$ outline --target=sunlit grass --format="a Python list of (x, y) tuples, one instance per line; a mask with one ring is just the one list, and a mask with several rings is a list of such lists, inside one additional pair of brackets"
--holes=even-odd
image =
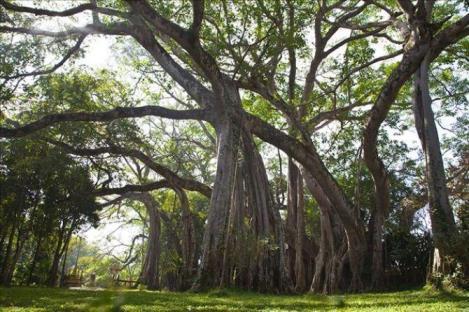
[(0, 288), (0, 311), (38, 311), (167, 311), (460, 311), (469, 312), (469, 292), (458, 292), (444, 293), (421, 290), (405, 291), (389, 293), (374, 293), (332, 296), (304, 295), (295, 296), (264, 294), (227, 290), (199, 294), (189, 293), (155, 292), (132, 290), (107, 290), (103, 291), (73, 290), (42, 288)]

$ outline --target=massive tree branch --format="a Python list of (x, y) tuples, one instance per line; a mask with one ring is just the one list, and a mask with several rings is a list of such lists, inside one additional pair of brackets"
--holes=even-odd
[[(138, 14), (147, 22), (159, 32), (171, 38), (190, 54), (191, 58), (200, 66), (206, 76), (210, 78), (211, 82), (216, 88), (221, 87), (217, 85), (223, 77), (214, 58), (202, 48), (197, 36), (194, 36), (194, 33), (170, 21), (161, 15), (145, 0), (127, 0), (127, 2), (134, 10)], [(201, 19), (203, 15), (203, 10), (200, 9), (200, 6), (196, 6), (195, 9), (196, 27), (199, 22), (197, 19)]]
[(107, 25), (101, 24), (89, 24), (85, 26), (81, 27), (73, 27), (63, 31), (51, 31), (35, 28), (16, 27), (4, 26), (0, 26), (0, 33), (17, 33), (31, 35), (50, 37), (58, 38), (62, 38), (74, 35), (99, 34), (116, 35), (129, 35), (130, 31), (130, 25), (126, 22), (118, 22), (111, 24)]
[(160, 32), (168, 36), (177, 42), (177, 43), (186, 48), (191, 45), (190, 40), (190, 35), (188, 31), (182, 27), (175, 23), (167, 19), (160, 14), (145, 0), (126, 0), (127, 4), (134, 10), (134, 12), (141, 16)]
[(451, 25), (440, 31), (437, 35), (432, 41), (430, 49), (430, 55), (432, 61), (445, 49), (449, 46), (455, 43), (465, 37), (469, 35), (469, 14), (466, 15)]
[(97, 7), (94, 3), (89, 3), (81, 4), (75, 7), (61, 11), (55, 11), (30, 7), (22, 6), (13, 4), (8, 1), (0, 0), (0, 5), (6, 9), (11, 11), (23, 13), (28, 13), (36, 15), (48, 16), (55, 17), (65, 17), (70, 16), (89, 10), (95, 11), (103, 14), (123, 17), (127, 16), (127, 13), (112, 9)]
[(144, 106), (140, 107), (119, 107), (109, 111), (101, 112), (80, 112), (60, 113), (48, 115), (34, 122), (15, 128), (10, 128), (0, 127), (0, 138), (22, 137), (60, 122), (85, 121), (105, 122), (123, 118), (132, 118), (148, 116), (155, 116), (180, 120), (183, 119), (209, 120), (209, 115), (207, 110), (198, 109), (181, 111), (179, 110), (173, 110), (158, 106)]
[(133, 32), (132, 35), (136, 41), (140, 43), (160, 65), (197, 103), (207, 107), (213, 106), (215, 101), (214, 98), (213, 93), (200, 83), (194, 76), (189, 73), (189, 71), (181, 67), (158, 42), (149, 28), (140, 19), (134, 18), (133, 21), (137, 31)]

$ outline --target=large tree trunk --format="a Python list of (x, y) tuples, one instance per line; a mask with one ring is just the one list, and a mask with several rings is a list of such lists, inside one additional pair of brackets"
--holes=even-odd
[(245, 219), (247, 215), (246, 205), (245, 207), (246, 196), (243, 184), (242, 166), (240, 163), (236, 169), (234, 191), (232, 195), (232, 201), (229, 215), (228, 226), (225, 238), (225, 251), (223, 261), (223, 266), (222, 277), (220, 287), (232, 285), (238, 287), (242, 287), (251, 283), (243, 278), (249, 274), (249, 255), (251, 252), (248, 245), (248, 227), (245, 223)]
[(226, 229), (227, 229), (228, 216), (231, 204), (236, 167), (240, 135), (238, 127), (234, 125), (228, 120), (222, 120), (216, 128), (217, 132), (217, 167), (216, 176), (210, 202), (209, 211), (202, 244), (202, 258), (199, 266), (198, 281), (194, 284), (193, 288), (218, 287), (220, 284), (222, 271)]
[(350, 286), (350, 291), (359, 291), (363, 289), (363, 285), (361, 281), (361, 277), (363, 266), (363, 262), (366, 255), (366, 242), (363, 223), (355, 210), (349, 201), (343, 190), (325, 166), (315, 148), (312, 144), (304, 144), (299, 142), (252, 115), (247, 114), (243, 114), (243, 118), (248, 121), (251, 131), (263, 140), (272, 144), (286, 152), (289, 156), (293, 157), (311, 174), (321, 187), (324, 193), (330, 201), (334, 210), (334, 214), (337, 215), (344, 227), (346, 233), (348, 248), (348, 254), (352, 275), (352, 280)]
[(327, 197), (322, 190), (320, 186), (310, 174), (302, 167), (302, 170), (308, 189), (315, 198), (320, 210), (320, 217), (321, 233), (319, 251), (315, 263), (315, 270), (312, 282), (309, 290), (315, 293), (323, 293), (328, 294), (337, 292), (339, 288), (339, 284), (343, 278), (342, 271), (345, 253), (347, 252), (346, 244), (338, 245), (344, 242), (343, 231), (343, 227), (339, 225), (334, 226), (334, 223), (339, 221), (337, 217), (333, 218), (333, 212), (332, 205)]
[(270, 189), (267, 175), (262, 158), (257, 149), (250, 133), (244, 133), (243, 140), (243, 153), (245, 165), (244, 177), (248, 203), (249, 208), (256, 223), (255, 233), (259, 248), (257, 257), (258, 257), (257, 289), (261, 290), (270, 291), (274, 290), (281, 291), (289, 291), (292, 287), (290, 278), (290, 274), (286, 264), (285, 251), (285, 242), (284, 231), (278, 209), (274, 205), (273, 197)]
[(285, 259), (284, 233), (279, 212), (274, 206), (273, 198), (269, 186), (266, 171), (261, 157), (257, 150), (250, 134), (243, 132), (242, 141), (242, 157), (236, 171), (236, 182), (234, 188), (227, 232), (225, 239), (225, 252), (223, 260), (223, 278), (220, 286), (233, 286), (264, 291), (285, 291), (291, 289), (289, 275)]
[(451, 260), (451, 258), (460, 260), (463, 266), (468, 266), (467, 249), (458, 240), (458, 234), (452, 208), (449, 202), (448, 190), (447, 189), (444, 165), (440, 148), (440, 144), (434, 116), (428, 83), (429, 75), (429, 55), (424, 60), (415, 74), (413, 108), (416, 128), (418, 133), (425, 156), (427, 185), (430, 210), (430, 216), (432, 227), (433, 238), (435, 249), (434, 256), (433, 273), (450, 274), (454, 268), (454, 264)]

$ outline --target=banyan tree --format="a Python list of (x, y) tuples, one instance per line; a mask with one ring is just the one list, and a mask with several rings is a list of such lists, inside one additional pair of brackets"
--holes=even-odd
[[(454, 46), (467, 41), (469, 19), (466, 6), (458, 1), (437, 2), (432, 0), (360, 1), (350, 0), (316, 1), (277, 0), (248, 1), (159, 1), (143, 0), (58, 2), (44, 1), (39, 4), (1, 0), (0, 34), (2, 53), (2, 103), (5, 107), (0, 132), (3, 141), (34, 136), (73, 155), (93, 157), (105, 154), (135, 159), (162, 179), (155, 182), (139, 176), (138, 183), (118, 188), (105, 187), (95, 191), (96, 197), (113, 194), (143, 202), (150, 218), (149, 246), (140, 280), (151, 288), (159, 288), (160, 229), (166, 222), (150, 192), (164, 188), (173, 191), (181, 208), (182, 235), (175, 241), (183, 261), (177, 289), (203, 289), (217, 287), (234, 287), (274, 292), (311, 291), (325, 293), (383, 288), (385, 280), (384, 224), (394, 209), (392, 180), (394, 176), (385, 158), (382, 138), (387, 135), (391, 111), (413, 112), (425, 159), (425, 180), (430, 210), (437, 273), (452, 274), (459, 266), (467, 277), (469, 261), (451, 205), (429, 88), (433, 78), (429, 73), (435, 61), (453, 67), (457, 58), (447, 56)], [(175, 108), (154, 97), (144, 103), (116, 103), (104, 110), (78, 107), (32, 111), (22, 105), (20, 114), (14, 113), (16, 85), (72, 68), (95, 36), (118, 37), (124, 47), (118, 53), (129, 53), (165, 77), (154, 91), (184, 94), (185, 102)], [(116, 120), (145, 117), (175, 121), (192, 121), (215, 134), (214, 177), (209, 182), (185, 175), (152, 157), (152, 146), (108, 141), (98, 146), (82, 136), (78, 142), (67, 138), (67, 133), (43, 131), (68, 123), (111, 124)], [(286, 203), (280, 206), (274, 192), (272, 173), (267, 168), (262, 147), (268, 145), (286, 160), (287, 176)], [(187, 192), (197, 192), (209, 199), (202, 239), (197, 241)], [(356, 155), (333, 153), (323, 146), (330, 144), (350, 125), (349, 147), (355, 149)], [(353, 162), (355, 183), (349, 188), (340, 172), (330, 164), (334, 162)], [(306, 200), (314, 201), (319, 217), (314, 236), (307, 230)], [(39, 48), (45, 45), (58, 45), (55, 51)], [(367, 175), (370, 186), (361, 185)], [(52, 56), (58, 60), (48, 65)]]

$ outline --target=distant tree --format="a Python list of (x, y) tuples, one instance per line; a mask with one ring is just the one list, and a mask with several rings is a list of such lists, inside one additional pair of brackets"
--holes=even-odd
[(59, 150), (44, 143), (33, 142), (28, 140), (14, 141), (8, 142), (2, 142), (1, 146), (4, 153), (2, 157), (2, 200), (0, 204), (2, 215), (2, 247), (1, 251), (2, 267), (2, 283), (7, 285), (11, 282), (16, 264), (21, 254), (29, 253), (23, 249), (27, 240), (32, 240), (33, 252), (27, 256), (31, 257), (29, 272), (27, 282), (32, 282), (37, 263), (44, 254), (43, 245), (54, 246), (47, 254), (50, 261), (48, 283), (52, 286), (56, 285), (60, 260), (72, 234), (85, 224), (97, 225), (98, 219), (97, 213), (98, 207), (95, 201), (94, 186), (90, 178), (87, 168)]

